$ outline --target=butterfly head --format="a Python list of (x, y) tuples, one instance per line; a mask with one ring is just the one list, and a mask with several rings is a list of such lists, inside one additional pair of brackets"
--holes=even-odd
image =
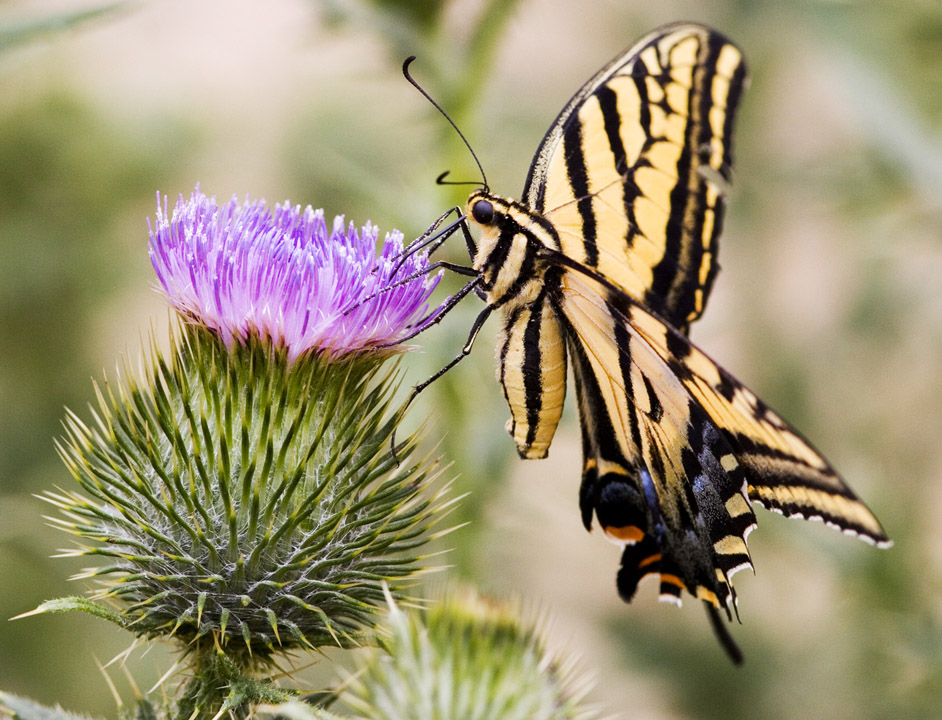
[(473, 221), (483, 236), (495, 235), (502, 229), (512, 226), (516, 228), (528, 227), (533, 222), (533, 213), (514, 200), (493, 194), (486, 188), (482, 188), (470, 193), (465, 208), (466, 217)]
[[(473, 263), (477, 270), (481, 270), (497, 258), (492, 256), (501, 241), (502, 230), (513, 226), (515, 204), (509, 199), (492, 194), (485, 187), (474, 191), (469, 195), (465, 208), (465, 215), (478, 230), (479, 240)], [(507, 236), (503, 242), (519, 243), (522, 238), (514, 240)], [(497, 253), (501, 257), (505, 257), (507, 253)]]
[(493, 194), (486, 187), (474, 191), (469, 195), (465, 208), (465, 216), (478, 226), (483, 244), (495, 245), (503, 230), (508, 235), (516, 238), (516, 243), (536, 247), (542, 246), (559, 251), (559, 240), (551, 222), (545, 217), (523, 204), (512, 199)]
[(501, 223), (501, 217), (505, 215), (509, 209), (509, 204), (505, 199), (492, 195), (487, 189), (483, 188), (474, 191), (469, 195), (466, 205), (466, 214), (483, 230), (490, 227), (498, 227)]

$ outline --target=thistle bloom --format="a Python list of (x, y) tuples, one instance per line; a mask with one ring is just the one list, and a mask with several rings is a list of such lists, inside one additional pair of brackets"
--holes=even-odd
[(402, 233), (387, 233), (379, 256), (374, 252), (379, 229), (368, 223), (358, 232), (352, 222), (345, 226), (343, 215), (335, 218), (329, 234), (323, 211), (283, 203), (270, 210), (262, 200), (240, 205), (234, 197), (222, 207), (197, 189), (187, 201), (181, 196), (172, 214), (168, 216), (166, 196), (161, 209), (159, 193), (156, 226), (150, 230), (150, 256), (159, 280), (171, 305), (188, 319), (218, 332), (228, 346), (257, 335), (287, 349), (289, 362), (312, 349), (330, 359), (393, 345), (422, 326), (428, 312), (427, 300), (440, 278), (421, 273), (428, 265), (423, 254), (413, 254), (402, 260)]
[[(107, 563), (80, 576), (97, 580), (101, 588), (93, 599), (71, 598), (44, 604), (41, 611), (82, 610), (109, 619), (143, 637), (175, 638), (188, 659), (191, 678), (177, 703), (177, 718), (207, 717), (270, 695), (239, 678), (275, 663), (277, 653), (361, 644), (372, 637), (373, 615), (387, 587), (401, 599), (421, 568), (419, 550), (449, 503), (429, 487), (438, 473), (434, 462), (410, 460), (419, 438), (410, 435), (391, 454), (389, 446), (402, 412), (393, 404), (398, 373), (382, 365), (390, 348), (428, 320), (427, 300), (437, 281), (423, 273), (428, 263), (421, 254), (402, 259), (401, 234), (389, 234), (379, 257), (373, 250), (378, 231), (368, 224), (359, 233), (339, 217), (328, 234), (322, 212), (283, 205), (270, 212), (262, 202), (218, 206), (197, 190), (168, 216), (165, 202), (151, 231), (150, 256), (167, 297), (185, 322), (173, 332), (169, 356), (153, 345), (145, 371), (99, 389), (91, 424), (70, 412), (59, 451), (81, 490), (47, 493), (46, 498), (60, 509), (59, 526), (85, 543), (67, 554), (105, 558)], [(118, 601), (118, 612), (96, 601)]]

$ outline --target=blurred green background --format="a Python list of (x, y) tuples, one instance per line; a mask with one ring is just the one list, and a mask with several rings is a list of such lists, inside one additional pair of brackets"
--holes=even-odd
[[(743, 625), (731, 628), (747, 657), (743, 669), (728, 664), (695, 601), (680, 610), (657, 603), (654, 585), (643, 584), (633, 605), (624, 606), (613, 589), (619, 549), (583, 531), (576, 506), (580, 463), (576, 420), (570, 408), (548, 461), (520, 463), (502, 428), (507, 412), (494, 377), (493, 322), (470, 358), (422, 396), (415, 418), (427, 414), (467, 498), (457, 515), (472, 523), (448, 537), (450, 576), (471, 579), (487, 591), (520, 594), (552, 616), (551, 644), (581, 654), (584, 669), (598, 678), (591, 698), (623, 718), (942, 718), (942, 27), (942, 4), (935, 0), (763, 0), (458, 1), (410, 0), (157, 0), (108, 7), (65, 0), (0, 1), (0, 616), (13, 617), (50, 598), (83, 590), (67, 580), (82, 564), (49, 558), (70, 540), (43, 524), (44, 505), (33, 494), (71, 481), (53, 449), (65, 405), (81, 411), (93, 397), (91, 379), (112, 376), (122, 354), (136, 360), (150, 329), (165, 337), (169, 315), (155, 289), (145, 246), (157, 190), (175, 197), (199, 184), (209, 194), (288, 199), (416, 235), (465, 191), (434, 186), (435, 175), (448, 168), (456, 179), (478, 179), (473, 165), (447, 125), (399, 75), (402, 59), (416, 53), (414, 73), (457, 120), (480, 156), (494, 191), (519, 195), (531, 156), (551, 120), (577, 87), (614, 54), (655, 26), (680, 19), (699, 20), (722, 30), (744, 49), (753, 77), (740, 114), (736, 175), (721, 252), (722, 271), (708, 311), (692, 332), (697, 341), (816, 442), (878, 514), (896, 545), (881, 552), (822, 527), (762, 513), (751, 543), (758, 575), (737, 577)], [(88, 713), (114, 716), (114, 701), (100, 667), (128, 648), (128, 637), (90, 617), (53, 616), (0, 623), (0, 688)], [(409, 385), (427, 377), (457, 352), (480, 305), (472, 298), (404, 360)], [(173, 663), (163, 647), (129, 652), (129, 679), (116, 663), (106, 670), (124, 697), (148, 690)], [(324, 661), (297, 675), (311, 684), (331, 675)]]

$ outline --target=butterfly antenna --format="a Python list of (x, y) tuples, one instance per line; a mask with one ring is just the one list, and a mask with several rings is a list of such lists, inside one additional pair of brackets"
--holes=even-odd
[(477, 185), (482, 186), (485, 190), (487, 189), (486, 182), (476, 181), (454, 181), (444, 179), (450, 174), (450, 170), (446, 170), (437, 177), (435, 181), (437, 185), (461, 186), (462, 185)]
[[(416, 58), (416, 56), (410, 56), (404, 62), (402, 68), (403, 74), (407, 81), (411, 84), (432, 104), (454, 129), (469, 151), (477, 166), (482, 177), (485, 190), (488, 186), (486, 175), (482, 165), (467, 139), (455, 123), (445, 111), (415, 79), (409, 74), (409, 66)], [(439, 176), (439, 181), (448, 173)]]

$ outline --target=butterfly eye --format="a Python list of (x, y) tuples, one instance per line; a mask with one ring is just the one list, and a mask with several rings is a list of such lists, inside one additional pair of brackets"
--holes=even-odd
[(488, 225), (492, 223), (494, 219), (494, 209), (492, 204), (484, 199), (476, 202), (472, 208), (472, 216), (475, 221), (482, 225)]

